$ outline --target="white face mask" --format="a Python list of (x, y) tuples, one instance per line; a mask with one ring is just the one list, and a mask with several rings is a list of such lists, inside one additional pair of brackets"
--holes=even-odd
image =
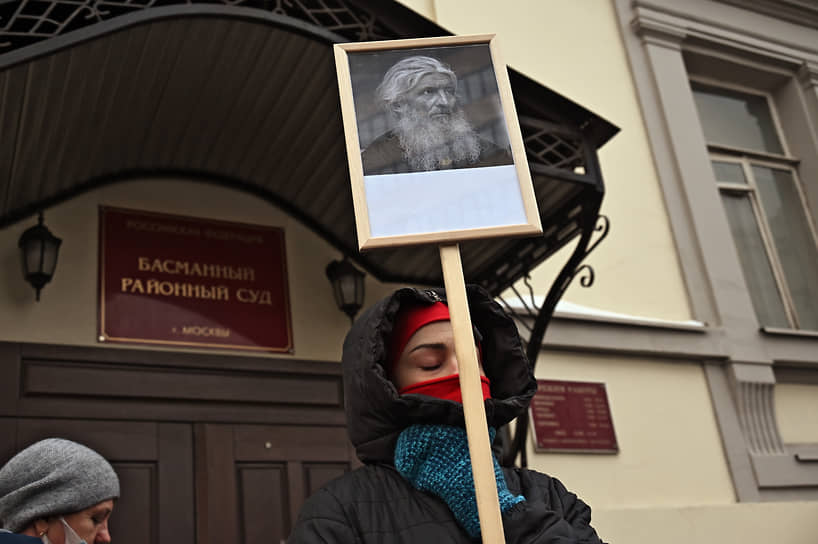
[(81, 539), (77, 533), (68, 525), (64, 518), (60, 517), (60, 521), (62, 522), (64, 530), (65, 538), (65, 544), (87, 544), (85, 540)]
[[(65, 538), (64, 540), (65, 544), (87, 544), (85, 540), (81, 539), (73, 529), (66, 522), (63, 517), (59, 518), (63, 525), (63, 529)], [(52, 544), (46, 533), (41, 538), (44, 544)]]

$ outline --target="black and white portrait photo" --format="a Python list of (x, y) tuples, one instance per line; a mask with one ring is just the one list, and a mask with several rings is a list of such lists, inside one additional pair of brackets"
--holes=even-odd
[[(471, 103), (498, 94), (492, 71), (483, 69), (469, 74), (473, 82), (460, 84), (457, 76), (450, 66), (431, 56), (413, 55), (402, 58), (389, 68), (375, 91), (375, 97), (391, 128), (363, 146), (362, 157), (364, 175), (401, 173), (463, 168), (508, 165), (513, 164), (506, 134), (500, 134), (500, 146), (492, 140), (504, 127), (498, 120), (492, 104), (487, 126), (482, 127), (487, 134), (484, 138), (467, 117), (463, 107), (464, 97)], [(366, 121), (359, 120), (359, 136), (363, 125)]]
[[(360, 169), (351, 166), (351, 176), (360, 171), (370, 236), (379, 238), (531, 224), (526, 210), (507, 117), (489, 42), (388, 49), (381, 46), (370, 49), (357, 47), (345, 52), (343, 69), (348, 71), (350, 95), (341, 98), (352, 99), (356, 137), (351, 147), (348, 134), (348, 151), (360, 157)], [(524, 153), (518, 150), (518, 159), (525, 161)], [(345, 117), (345, 128), (353, 123)], [(501, 75), (508, 79), (503, 65)]]

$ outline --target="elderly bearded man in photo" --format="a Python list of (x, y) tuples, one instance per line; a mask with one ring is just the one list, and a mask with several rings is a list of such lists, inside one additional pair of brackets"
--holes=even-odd
[(364, 175), (388, 174), (505, 165), (514, 164), (510, 152), (479, 136), (472, 125), (467, 121), (456, 97), (457, 77), (450, 68), (435, 58), (424, 56), (413, 56), (400, 60), (388, 70), (376, 91), (378, 97), (394, 117), (394, 129), (376, 138), (362, 153)]

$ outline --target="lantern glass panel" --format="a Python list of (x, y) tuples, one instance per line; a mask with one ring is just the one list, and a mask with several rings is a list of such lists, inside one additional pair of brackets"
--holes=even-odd
[(59, 244), (49, 240), (49, 243), (46, 243), (44, 248), (42, 266), (42, 272), (49, 276), (52, 276), (56, 267), (57, 258), (58, 256)]
[(344, 302), (343, 294), (341, 288), (339, 280), (334, 282), (332, 282), (333, 294), (337, 307), (340, 308), (343, 306)]
[(357, 290), (356, 285), (357, 283), (355, 275), (349, 275), (341, 276), (338, 282), (342, 297), (342, 305), (347, 305), (356, 302), (357, 296), (356, 298)]
[(26, 275), (33, 273), (39, 273), (41, 270), (43, 247), (43, 241), (34, 239), (36, 240), (29, 240), (23, 249), (24, 253), (24, 263)]

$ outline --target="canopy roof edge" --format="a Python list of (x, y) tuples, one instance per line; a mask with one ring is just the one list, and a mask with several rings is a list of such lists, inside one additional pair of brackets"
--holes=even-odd
[[(126, 0), (105, 0), (107, 13), (95, 12), (85, 19), (77, 16), (91, 7), (66, 0), (37, 0), (38, 9), (49, 2), (66, 20), (52, 28), (43, 23), (23, 28), (18, 19), (36, 2), (25, 0), (12, 8), (0, 2), (0, 121), (0, 132), (8, 136), (0, 140), (0, 228), (89, 190), (118, 181), (172, 176), (210, 182), (255, 194), (286, 211), (382, 281), (435, 285), (443, 283), (436, 248), (419, 246), (358, 253), (331, 44), (338, 42), (443, 35), (450, 33), (398, 3), (379, 0), (326, 0), (321, 7), (306, 7), (302, 2), (279, 2), (272, 11), (224, 1), (223, 5), (187, 0), (164, 2), (162, 6), (135, 5)], [(581, 106), (520, 73), (508, 69), (545, 233), (541, 238), (476, 240), (462, 244), (464, 274), (496, 294), (580, 234), (596, 215), (605, 190), (595, 151), (618, 131), (615, 126)], [(298, 68), (307, 64), (313, 72), (306, 74)]]

